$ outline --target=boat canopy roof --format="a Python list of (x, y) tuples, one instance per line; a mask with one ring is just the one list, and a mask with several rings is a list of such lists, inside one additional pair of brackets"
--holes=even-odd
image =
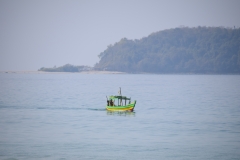
[(111, 100), (117, 99), (130, 100), (132, 99), (125, 96), (116, 95), (114, 96), (110, 96), (109, 98), (110, 100), (113, 99)]

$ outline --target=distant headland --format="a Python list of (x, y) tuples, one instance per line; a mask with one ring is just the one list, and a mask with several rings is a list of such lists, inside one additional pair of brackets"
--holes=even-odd
[(209, 27), (196, 27), (192, 28), (185, 27), (169, 29), (153, 33), (148, 36), (138, 40), (129, 40), (125, 37), (113, 45), (109, 45), (106, 50), (99, 54), (100, 61), (92, 67), (86, 66), (76, 66), (69, 64), (60, 67), (46, 68), (42, 67), (37, 71), (52, 72), (75, 72), (98, 71), (125, 72), (130, 73), (172, 73), (189, 74), (187, 73), (200, 74), (240, 74), (240, 28)]

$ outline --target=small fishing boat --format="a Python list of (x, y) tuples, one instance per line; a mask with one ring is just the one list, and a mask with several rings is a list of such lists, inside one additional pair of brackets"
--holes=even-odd
[(107, 96), (107, 104), (106, 109), (109, 111), (133, 111), (136, 104), (136, 100), (132, 102), (131, 103), (131, 98), (125, 97), (127, 96), (122, 96), (121, 92), (121, 88), (120, 87), (119, 95), (111, 96), (108, 98)]

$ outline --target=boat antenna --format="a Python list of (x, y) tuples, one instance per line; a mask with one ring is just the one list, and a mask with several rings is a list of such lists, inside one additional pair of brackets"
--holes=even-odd
[(106, 97), (108, 101), (108, 97), (106, 95)]
[[(119, 93), (120, 96), (122, 96), (121, 91), (121, 87), (118, 88), (120, 88)], [(122, 97), (120, 100), (120, 105), (122, 105)]]
[(121, 92), (121, 87), (119, 87), (120, 89), (119, 91), (119, 95), (122, 95)]

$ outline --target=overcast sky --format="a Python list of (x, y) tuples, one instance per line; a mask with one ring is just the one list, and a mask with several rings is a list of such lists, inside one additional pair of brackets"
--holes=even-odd
[(168, 0), (164, 1), (160, 0), (63, 0), (0, 0), (0, 71), (9, 71), (36, 70), (42, 67), (46, 67), (61, 66), (65, 64), (82, 65), (87, 65), (92, 66), (99, 61), (98, 55), (106, 49), (108, 45), (118, 42), (121, 38), (134, 39), (138, 39), (145, 37), (154, 32), (166, 29), (175, 28), (181, 26), (195, 27), (200, 26), (209, 26), (240, 27), (240, 0)]

